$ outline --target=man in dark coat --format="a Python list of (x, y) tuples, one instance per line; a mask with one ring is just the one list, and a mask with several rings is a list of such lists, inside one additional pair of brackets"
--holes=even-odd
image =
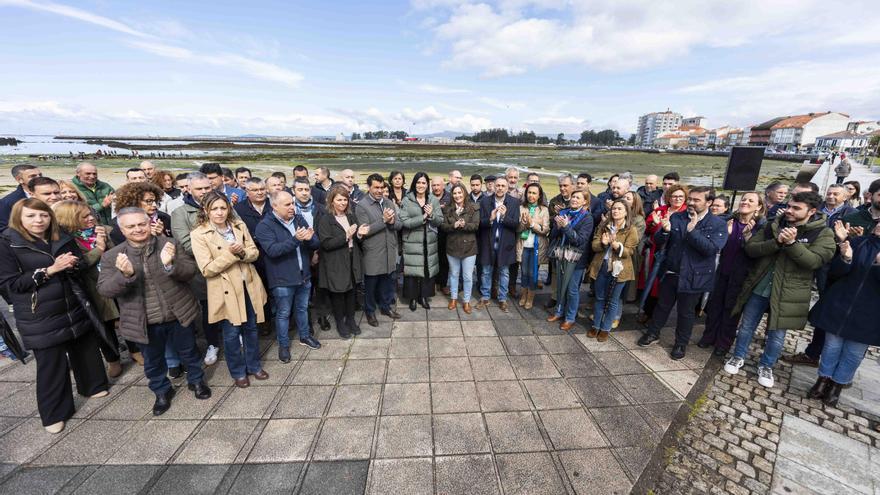
[(683, 358), (692, 333), (695, 316), (694, 308), (704, 292), (710, 291), (713, 287), (716, 257), (727, 241), (728, 234), (725, 222), (709, 212), (709, 207), (714, 199), (713, 189), (700, 185), (691, 189), (688, 196), (688, 208), (686, 212), (679, 212), (663, 219), (662, 228), (654, 240), (661, 246), (665, 245), (666, 256), (659, 272), (661, 277), (659, 299), (653, 315), (653, 319), (646, 332), (638, 341), (639, 346), (645, 347), (658, 340), (661, 329), (666, 323), (673, 306), (677, 307), (676, 339), (670, 357), (675, 361)]
[(14, 205), (18, 201), (31, 196), (32, 192), (27, 189), (28, 182), (33, 178), (42, 176), (41, 170), (37, 166), (29, 164), (21, 164), (12, 167), (11, 171), (12, 175), (18, 184), (18, 187), (0, 200), (0, 233), (8, 226), (9, 216)]
[[(268, 200), (267, 191), (264, 181), (260, 178), (252, 177), (245, 180), (243, 185), (246, 196), (245, 200), (241, 201), (234, 205), (234, 209), (239, 218), (244, 222), (253, 237), (257, 226), (262, 220), (271, 210)], [(261, 255), (253, 264), (265, 287), (266, 284), (265, 260)], [(270, 333), (268, 325), (260, 324), (260, 335), (267, 335)], [(263, 314), (270, 314), (270, 311), (265, 311), (272, 305), (268, 302)], [(258, 249), (260, 246), (258, 240), (254, 239)]]
[(516, 239), (520, 218), (520, 201), (507, 194), (508, 183), (506, 177), (498, 177), (494, 184), (494, 194), (483, 198), (480, 205), (479, 262), (482, 269), (480, 290), (482, 298), (475, 309), (482, 309), (488, 306), (490, 297), (493, 271), (498, 270), (499, 275), (498, 286), (498, 296), (499, 308), (505, 312), (509, 311), (507, 303), (509, 276), (509, 266), (516, 262)]

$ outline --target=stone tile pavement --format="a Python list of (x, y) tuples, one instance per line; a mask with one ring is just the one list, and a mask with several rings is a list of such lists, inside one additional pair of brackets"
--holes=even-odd
[(0, 371), (0, 493), (246, 493), (445, 493), (592, 493), (630, 493), (651, 461), (662, 458), (659, 445), (691, 392), (710, 355), (693, 346), (685, 360), (673, 362), (667, 357), (672, 335), (664, 335), (662, 345), (640, 350), (635, 343), (641, 333), (629, 315), (607, 343), (587, 339), (581, 324), (568, 335), (544, 320), (546, 312), (538, 308), (526, 312), (513, 305), (509, 314), (491, 306), (487, 311), (403, 310), (404, 319), (394, 322), (381, 316), (378, 329), (362, 323), (363, 335), (345, 342), (333, 332), (318, 332), (324, 346), (316, 352), (296, 345), (292, 363), (279, 363), (274, 342), (262, 338), (264, 365), (272, 379), (244, 389), (235, 388), (222, 361), (207, 370), (214, 395), (209, 401), (197, 401), (183, 386), (168, 413), (156, 419), (149, 413), (153, 399), (140, 368), (132, 365), (115, 381), (108, 399), (77, 399), (78, 412), (61, 435), (47, 435), (39, 424), (34, 395), (35, 366), (4, 363)]

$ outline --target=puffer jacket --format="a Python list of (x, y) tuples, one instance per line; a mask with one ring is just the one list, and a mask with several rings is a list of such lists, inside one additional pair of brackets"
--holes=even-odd
[(752, 236), (744, 247), (747, 256), (753, 258), (754, 264), (747, 277), (732, 313), (733, 316), (739, 314), (755, 288), (772, 267), (773, 271), (770, 299), (770, 305), (767, 328), (776, 329), (803, 329), (806, 323), (810, 304), (812, 283), (814, 271), (830, 261), (834, 255), (836, 248), (833, 232), (825, 226), (825, 216), (817, 213), (805, 224), (797, 227), (797, 240), (793, 244), (782, 246), (776, 243), (781, 223), (785, 217), (780, 217)]
[[(409, 276), (424, 277), (426, 262), (429, 277), (436, 276), (439, 271), (438, 238), (437, 230), (443, 222), (443, 213), (439, 201), (431, 194), (426, 195), (427, 200), (432, 206), (432, 215), (425, 221), (422, 209), (415, 197), (415, 193), (411, 192), (405, 196), (400, 209), (400, 217), (403, 227), (403, 253), (404, 275)], [(427, 238), (427, 249), (424, 243)]]
[[(56, 346), (79, 337), (92, 330), (92, 324), (71, 288), (74, 279), (78, 280), (86, 266), (82, 259), (82, 254), (72, 237), (63, 232), (58, 241), (53, 241), (47, 246), (40, 242), (31, 242), (10, 227), (0, 234), (0, 286), (5, 288), (12, 303), (16, 322), (24, 347), (28, 349), (42, 349)], [(34, 277), (35, 270), (51, 266), (56, 258), (64, 253), (72, 253), (81, 259), (73, 269), (46, 278)]]
[[(125, 339), (144, 344), (149, 343), (147, 333), (147, 313), (169, 312), (185, 327), (193, 323), (201, 314), (200, 306), (190, 290), (188, 282), (196, 272), (196, 267), (192, 257), (185, 254), (180, 246), (175, 240), (162, 237), (153, 237), (144, 248), (137, 248), (125, 242), (105, 252), (101, 259), (101, 271), (98, 278), (98, 291), (102, 296), (116, 299), (120, 312), (119, 332)], [(160, 253), (166, 242), (176, 243), (176, 255), (170, 271), (166, 271), (160, 259)], [(135, 272), (132, 277), (126, 277), (116, 267), (116, 257), (124, 252), (131, 262)], [(146, 294), (146, 280), (147, 276), (158, 289), (158, 294), (148, 298)], [(148, 299), (168, 306), (163, 308), (147, 307)]]
[[(443, 209), (443, 216), (444, 220), (441, 228), (446, 234), (446, 254), (458, 258), (465, 258), (477, 255), (477, 233), (480, 222), (480, 214), (478, 205), (470, 201), (466, 201), (461, 214), (457, 214), (454, 202), (449, 204)], [(455, 223), (459, 220), (465, 220), (465, 225), (461, 228), (456, 228)]]

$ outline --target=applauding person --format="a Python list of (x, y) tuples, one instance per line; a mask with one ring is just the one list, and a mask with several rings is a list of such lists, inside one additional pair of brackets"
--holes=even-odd
[(473, 276), (477, 252), (477, 242), (476, 233), (479, 227), (479, 207), (472, 202), (469, 195), (462, 184), (456, 184), (450, 189), (451, 201), (444, 209), (442, 229), (446, 232), (446, 254), (449, 265), (449, 278), (448, 285), (451, 291), (448, 309), (455, 310), (457, 305), (459, 279), (463, 279), (463, 309), (466, 314), (471, 314), (471, 297), (473, 286)]
[(440, 267), (438, 249), (438, 229), (443, 221), (443, 215), (438, 197), (428, 193), (429, 178), (425, 172), (418, 172), (414, 176), (410, 190), (405, 196), (400, 209), (400, 215), (403, 228), (403, 250), (404, 280), (402, 297), (409, 300), (410, 311), (415, 311), (417, 302), (426, 309), (430, 309), (428, 298), (434, 295), (434, 277), (438, 274)]

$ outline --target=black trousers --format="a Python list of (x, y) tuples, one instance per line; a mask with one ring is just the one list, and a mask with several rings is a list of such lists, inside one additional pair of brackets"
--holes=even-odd
[(353, 318), (355, 313), (355, 289), (354, 289), (341, 293), (328, 291), (333, 315), (335, 319), (341, 320), (346, 317)]
[(113, 362), (118, 362), (120, 359), (118, 338), (115, 329), (115, 320), (114, 320), (104, 322), (106, 332), (112, 343), (108, 343), (98, 336), (96, 336), (100, 350), (104, 358), (108, 363)]
[(676, 337), (675, 345), (687, 345), (691, 337), (696, 316), (694, 308), (702, 296), (702, 293), (683, 293), (678, 291), (678, 274), (666, 274), (660, 284), (658, 301), (653, 314), (653, 319), (646, 332), (659, 336), (661, 329), (666, 323), (673, 307), (677, 307)]
[(71, 369), (76, 382), (77, 392), (86, 397), (108, 390), (109, 385), (97, 343), (99, 338), (95, 332), (89, 332), (80, 337), (52, 347), (33, 350), (36, 361), (37, 370), (36, 391), (38, 407), (43, 426), (47, 426), (62, 421), (67, 421), (72, 417), (75, 411), (70, 374)]

